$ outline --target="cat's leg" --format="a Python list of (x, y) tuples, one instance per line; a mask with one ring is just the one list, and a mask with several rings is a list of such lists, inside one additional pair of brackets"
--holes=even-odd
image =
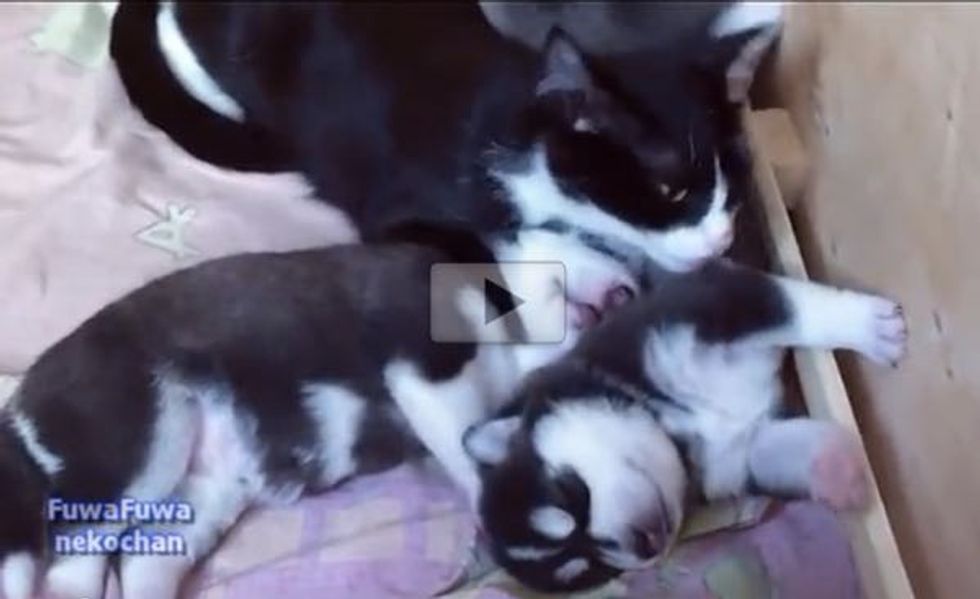
[(704, 495), (711, 500), (755, 492), (784, 497), (809, 498), (821, 501), (838, 510), (859, 508), (866, 502), (868, 485), (862, 448), (854, 436), (835, 424), (806, 418), (783, 420), (766, 420), (754, 430), (747, 429), (731, 435), (717, 435), (704, 439), (693, 455), (698, 466)]
[(123, 555), (120, 570), (123, 599), (175, 599), (182, 581), (195, 563), (210, 552), (224, 533), (258, 497), (262, 485), (261, 466), (252, 446), (243, 439), (241, 423), (237, 421), (230, 402), (203, 407), (198, 441), (188, 473), (178, 487), (173, 500), (187, 506), (191, 519), (164, 523), (150, 523), (139, 528), (143, 535), (162, 535), (179, 550), (172, 554), (136, 552)]

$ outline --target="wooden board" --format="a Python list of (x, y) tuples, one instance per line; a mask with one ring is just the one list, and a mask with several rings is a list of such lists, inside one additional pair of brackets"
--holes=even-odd
[[(876, 483), (872, 477), (871, 501), (869, 508), (861, 514), (845, 516), (855, 560), (861, 577), (865, 596), (875, 598), (904, 599), (913, 596)], [(765, 126), (771, 115), (753, 114), (745, 111), (744, 118), (754, 159), (754, 175), (764, 228), (767, 233), (773, 266), (777, 272), (798, 279), (808, 279), (808, 273), (789, 218), (767, 149), (775, 146), (763, 136), (774, 134), (774, 128)], [(813, 417), (835, 421), (860, 434), (843, 382), (832, 354), (824, 351), (799, 350), (794, 353), (794, 361), (808, 410)]]
[(980, 450), (976, 449), (980, 428), (980, 247), (980, 4), (954, 4), (800, 3), (791, 6), (776, 69), (779, 87), (805, 140), (813, 181), (792, 217), (811, 272), (821, 280), (870, 288), (901, 300), (906, 310), (911, 334), (909, 355), (898, 371), (882, 369), (842, 356), (841, 366), (913, 587), (923, 599), (980, 597)]

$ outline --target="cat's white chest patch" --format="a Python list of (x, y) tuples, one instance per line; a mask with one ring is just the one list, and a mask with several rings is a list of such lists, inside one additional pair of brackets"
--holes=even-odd
[(610, 238), (649, 250), (648, 235), (641, 227), (621, 220), (603, 209), (589, 198), (572, 197), (562, 190), (549, 167), (545, 150), (538, 146), (527, 156), (527, 166), (519, 171), (490, 171), (492, 175), (504, 186), (508, 193), (508, 200), (513, 203), (520, 213), (525, 226), (537, 226), (549, 221), (557, 221), (567, 223), (576, 228), (604, 238)]
[(557, 219), (581, 227), (589, 223), (592, 228), (609, 229), (613, 219), (590, 203), (570, 196), (563, 192), (548, 166), (544, 149), (538, 146), (528, 156), (527, 167), (519, 171), (491, 171), (491, 174), (503, 184), (509, 195), (509, 200), (514, 203), (522, 216), (525, 224), (538, 225), (550, 220)]

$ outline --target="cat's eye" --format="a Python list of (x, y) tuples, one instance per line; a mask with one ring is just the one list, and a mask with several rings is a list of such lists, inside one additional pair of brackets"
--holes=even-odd
[(667, 198), (672, 203), (677, 203), (682, 201), (688, 196), (688, 189), (684, 188), (675, 190), (665, 183), (658, 183), (658, 190), (661, 195)]
[(594, 134), (598, 132), (598, 128), (593, 120), (583, 117), (578, 117), (573, 124), (573, 130), (577, 132)]

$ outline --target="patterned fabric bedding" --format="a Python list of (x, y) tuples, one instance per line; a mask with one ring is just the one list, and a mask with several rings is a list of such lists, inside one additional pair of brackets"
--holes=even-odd
[[(108, 16), (99, 3), (68, 4), (6, 4), (0, 7), (0, 70), (5, 86), (0, 98), (0, 362), (0, 400), (12, 393), (18, 376), (41, 351), (110, 300), (152, 278), (200, 260), (236, 252), (309, 247), (355, 238), (342, 216), (308, 197), (309, 189), (297, 175), (250, 175), (221, 171), (188, 157), (130, 107), (106, 53)], [(256, 511), (246, 517), (189, 583), (185, 596), (213, 599), (336, 597), (382, 598), (387, 597), (521, 598), (534, 597), (477, 558), (475, 529), (459, 495), (434, 468), (407, 465), (392, 472), (356, 481), (335, 491), (289, 507)], [(598, 591), (594, 596), (758, 598), (857, 597), (859, 588), (845, 538), (835, 516), (816, 504), (798, 503), (770, 507), (763, 516), (757, 502), (707, 513), (699, 525), (702, 535), (679, 546), (655, 568)], [(751, 527), (709, 534), (703, 532), (747, 522)], [(118, 597), (118, 585), (111, 579), (108, 596)]]

